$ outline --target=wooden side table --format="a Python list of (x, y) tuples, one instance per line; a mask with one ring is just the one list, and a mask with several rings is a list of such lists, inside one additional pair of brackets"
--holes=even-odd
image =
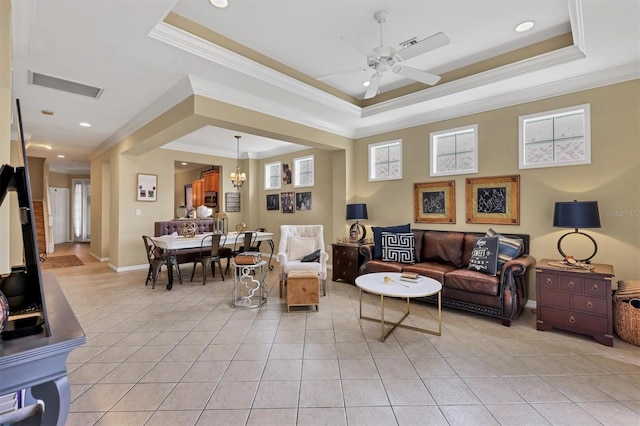
[(611, 285), (614, 274), (613, 265), (603, 264), (590, 264), (594, 267), (590, 271), (583, 269), (570, 269), (553, 265), (555, 261), (543, 258), (536, 266), (537, 329), (543, 331), (556, 328), (592, 336), (597, 341), (608, 346), (613, 346), (612, 295)]
[(360, 244), (336, 243), (332, 245), (332, 263), (333, 261), (332, 277), (332, 281), (343, 280), (350, 283), (355, 284), (355, 280), (359, 274), (359, 269), (364, 261), (364, 257), (359, 252)]

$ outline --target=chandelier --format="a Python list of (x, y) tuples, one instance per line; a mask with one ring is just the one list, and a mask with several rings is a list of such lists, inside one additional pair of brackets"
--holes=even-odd
[(246, 180), (246, 174), (240, 171), (240, 165), (239, 143), (241, 136), (234, 136), (237, 140), (237, 165), (235, 171), (230, 174), (230, 178), (233, 186), (237, 188), (241, 188)]

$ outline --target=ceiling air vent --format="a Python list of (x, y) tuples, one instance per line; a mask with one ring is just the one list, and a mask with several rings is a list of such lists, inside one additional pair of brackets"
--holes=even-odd
[(32, 84), (50, 88), (66, 92), (90, 97), (98, 99), (102, 93), (104, 89), (83, 84), (43, 74), (35, 72), (29, 71), (29, 84)]

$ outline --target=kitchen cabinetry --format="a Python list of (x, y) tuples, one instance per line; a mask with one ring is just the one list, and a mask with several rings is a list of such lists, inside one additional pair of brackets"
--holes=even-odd
[(552, 265), (555, 261), (544, 259), (536, 265), (537, 329), (542, 331), (556, 328), (592, 336), (597, 341), (608, 346), (613, 346), (612, 303), (612, 294), (611, 285), (614, 274), (613, 266), (605, 264), (590, 264), (594, 268), (589, 271), (585, 269), (568, 269)]

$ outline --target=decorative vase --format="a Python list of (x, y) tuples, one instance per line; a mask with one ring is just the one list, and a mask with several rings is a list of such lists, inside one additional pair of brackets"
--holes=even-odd
[(208, 209), (206, 206), (202, 205), (196, 209), (196, 214), (197, 218), (206, 218), (208, 215)]

